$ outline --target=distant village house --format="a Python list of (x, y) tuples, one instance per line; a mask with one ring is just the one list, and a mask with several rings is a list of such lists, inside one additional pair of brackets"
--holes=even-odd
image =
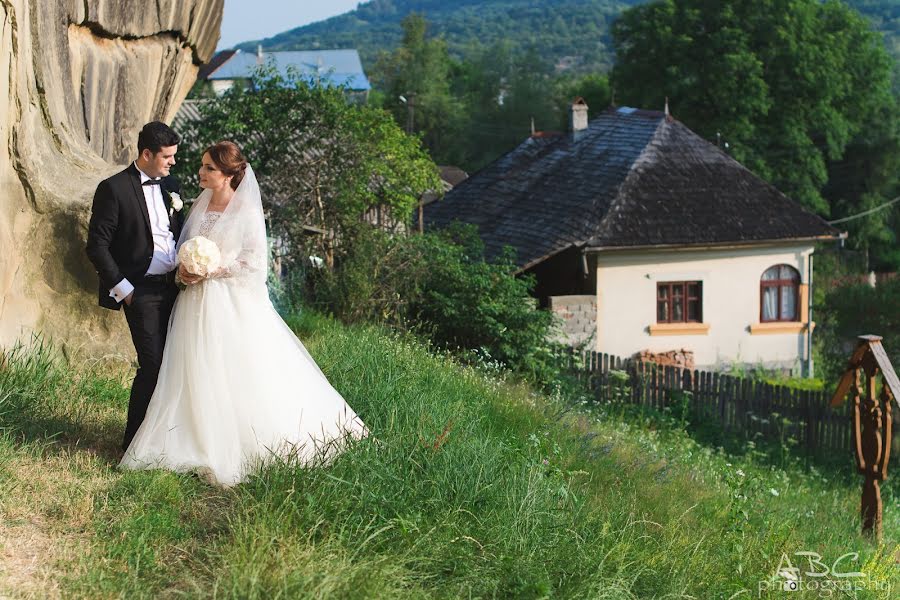
[(255, 69), (270, 62), (281, 75), (286, 75), (291, 70), (314, 81), (321, 81), (334, 86), (345, 86), (351, 98), (363, 102), (367, 99), (371, 86), (365, 73), (357, 50), (353, 49), (264, 52), (260, 46), (256, 53), (249, 53), (238, 50), (227, 50), (218, 52), (209, 63), (200, 68), (198, 75), (198, 85), (207, 86), (215, 95), (220, 95), (235, 85), (249, 85)]
[(537, 298), (566, 321), (562, 334), (571, 345), (587, 343), (590, 349), (618, 356), (681, 354), (697, 368), (722, 368), (738, 363), (809, 372), (814, 324), (810, 314), (813, 252), (817, 242), (840, 239), (844, 235), (749, 171), (715, 145), (707, 142), (665, 112), (616, 108), (588, 122), (586, 104), (580, 99), (572, 106), (570, 133), (556, 136), (535, 135), (467, 180), (425, 209), (425, 227), (443, 227), (456, 220), (477, 225), (489, 256), (496, 256), (505, 245), (516, 249), (520, 272), (535, 275)]

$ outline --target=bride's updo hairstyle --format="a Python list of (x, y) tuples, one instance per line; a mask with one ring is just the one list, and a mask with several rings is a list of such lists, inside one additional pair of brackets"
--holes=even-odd
[(247, 161), (237, 145), (233, 142), (227, 140), (219, 142), (208, 147), (204, 153), (208, 153), (211, 159), (224, 175), (232, 177), (230, 185), (233, 190), (236, 190), (244, 176), (247, 165)]

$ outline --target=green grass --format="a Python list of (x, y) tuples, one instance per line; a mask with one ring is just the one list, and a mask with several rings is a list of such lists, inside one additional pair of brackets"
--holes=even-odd
[[(860, 552), (859, 561), (846, 560), (841, 566), (865, 572), (867, 584), (900, 587), (895, 557), (900, 549), (900, 504), (892, 482), (885, 484), (885, 541), (878, 547), (858, 534), (859, 481), (846, 469), (830, 472), (795, 465), (777, 469), (754, 455), (732, 456), (698, 443), (663, 419), (636, 418), (584, 403), (548, 397), (431, 354), (417, 342), (368, 327), (347, 327), (309, 314), (290, 321), (331, 381), (370, 426), (373, 436), (354, 445), (326, 467), (274, 464), (244, 484), (228, 491), (209, 487), (193, 477), (164, 472), (120, 472), (114, 468), (128, 391), (126, 374), (96, 366), (72, 367), (43, 345), (7, 353), (0, 380), (0, 594), (25, 597), (128, 598), (185, 597), (260, 598), (758, 598), (758, 585), (772, 576), (785, 552), (801, 567), (795, 552), (816, 552), (827, 565), (848, 552)], [(882, 598), (886, 592), (862, 592), (856, 598)]]

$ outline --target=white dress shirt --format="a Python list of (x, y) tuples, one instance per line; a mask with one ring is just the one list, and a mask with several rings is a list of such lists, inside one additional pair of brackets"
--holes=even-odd
[[(170, 229), (169, 217), (166, 210), (160, 185), (141, 186), (147, 207), (150, 222), (153, 241), (153, 255), (146, 275), (158, 275), (167, 273), (175, 269), (177, 262), (176, 249), (176, 241)], [(125, 278), (110, 290), (110, 295), (118, 302), (122, 302), (134, 289), (134, 285)], [(139, 171), (141, 185), (152, 178), (139, 169), (135, 162), (135, 167)]]

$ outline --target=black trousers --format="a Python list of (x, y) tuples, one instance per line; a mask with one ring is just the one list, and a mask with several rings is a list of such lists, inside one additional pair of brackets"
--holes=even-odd
[(131, 390), (126, 427), (122, 447), (124, 451), (129, 446), (143, 420), (150, 400), (156, 385), (165, 344), (169, 320), (178, 290), (172, 281), (155, 281), (143, 280), (135, 283), (135, 290), (131, 305), (124, 305), (124, 310), (138, 359), (138, 367)]

